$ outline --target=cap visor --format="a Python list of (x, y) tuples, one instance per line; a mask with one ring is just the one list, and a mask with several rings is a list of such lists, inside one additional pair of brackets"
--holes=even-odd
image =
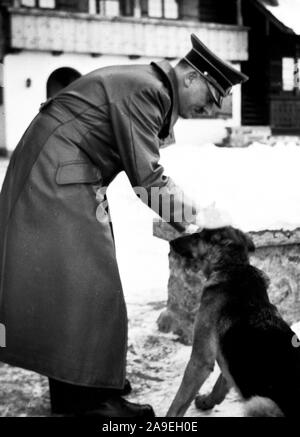
[(223, 98), (218, 91), (213, 85), (211, 85), (209, 81), (205, 79), (207, 87), (211, 96), (213, 101), (214, 101), (214, 104), (220, 108), (221, 108), (222, 104)]

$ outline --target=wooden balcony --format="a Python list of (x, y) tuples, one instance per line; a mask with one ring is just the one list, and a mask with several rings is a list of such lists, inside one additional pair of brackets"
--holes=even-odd
[(247, 27), (224, 25), (210, 23), (202, 23), (186, 21), (120, 17), (108, 18), (88, 14), (30, 9), (10, 8), (11, 32), (10, 44), (12, 48), (45, 51), (59, 51), (77, 53), (90, 53), (116, 55), (130, 55), (156, 57), (179, 58), (190, 49), (190, 34), (194, 33), (217, 54), (230, 61), (244, 61), (248, 59), (248, 48)]
[(271, 96), (270, 109), (270, 123), (273, 133), (282, 134), (300, 134), (300, 95), (294, 95), (291, 93), (286, 93), (286, 95), (276, 96)]

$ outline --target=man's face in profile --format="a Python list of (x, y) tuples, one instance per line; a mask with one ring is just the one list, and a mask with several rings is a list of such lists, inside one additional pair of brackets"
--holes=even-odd
[(215, 101), (212, 90), (212, 86), (196, 71), (187, 71), (183, 80), (179, 85), (179, 115), (183, 118), (199, 118), (204, 115), (211, 115), (214, 107)]

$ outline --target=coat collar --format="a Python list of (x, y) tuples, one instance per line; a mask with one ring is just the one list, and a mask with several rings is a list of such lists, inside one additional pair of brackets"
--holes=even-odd
[(174, 125), (178, 119), (178, 107), (179, 103), (178, 96), (178, 88), (176, 75), (174, 69), (168, 61), (164, 60), (158, 62), (152, 62), (151, 65), (154, 65), (167, 80), (168, 86), (171, 91), (171, 97), (172, 105), (168, 117), (167, 126), (168, 132), (172, 131)]

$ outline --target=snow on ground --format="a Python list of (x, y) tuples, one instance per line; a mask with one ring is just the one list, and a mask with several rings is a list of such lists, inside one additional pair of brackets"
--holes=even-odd
[[(152, 220), (156, 215), (136, 198), (125, 175), (120, 174), (109, 189), (108, 194), (116, 239), (117, 255), (126, 300), (128, 305), (129, 327), (128, 376), (135, 388), (129, 398), (133, 401), (151, 403), (154, 407), (157, 415), (164, 415), (179, 385), (191, 348), (180, 344), (175, 336), (161, 333), (157, 329), (156, 320), (166, 304), (167, 296), (168, 266), (168, 243), (152, 236)], [(267, 228), (292, 228), (300, 225), (300, 202), (298, 161), (300, 163), (300, 149), (291, 144), (287, 146), (280, 144), (274, 147), (256, 144), (244, 149), (221, 149), (209, 144), (202, 147), (184, 146), (173, 146), (162, 150), (162, 162), (167, 173), (190, 194), (197, 198), (201, 204), (206, 205), (215, 200), (221, 207), (226, 207), (234, 218), (235, 224), (245, 230)], [(47, 379), (43, 377), (27, 371), (3, 365), (0, 369), (0, 378), (2, 390), (0, 405), (0, 416), (39, 415), (49, 415)], [(236, 394), (232, 391), (223, 403), (211, 412), (201, 413), (191, 406), (187, 415), (194, 416), (242, 416), (242, 407)], [(210, 389), (218, 373), (218, 368), (202, 390), (206, 391)], [(0, 160), (0, 186), (4, 175), (7, 161)]]
[(226, 208), (232, 216), (236, 226), (246, 231), (251, 230), (287, 228), (292, 229), (300, 225), (300, 194), (298, 188), (300, 184), (299, 164), (300, 160), (300, 148), (292, 144), (286, 145), (278, 143), (275, 147), (254, 143), (251, 147), (243, 148), (220, 148), (210, 144), (201, 147), (185, 146), (176, 146), (163, 150), (162, 159), (167, 174), (173, 175), (177, 183), (193, 198), (204, 206), (215, 201), (218, 206)]
[[(278, 229), (282, 228), (291, 229), (300, 226), (300, 174), (299, 170), (300, 148), (291, 144), (287, 145), (279, 144), (274, 147), (256, 144), (250, 147), (237, 149), (219, 148), (210, 144), (201, 147), (185, 146), (171, 146), (161, 151), (161, 162), (165, 168), (165, 173), (173, 178), (188, 194), (204, 206), (216, 201), (216, 204), (227, 209), (233, 218), (234, 224), (243, 230)], [(125, 175), (120, 173), (108, 192), (116, 237), (120, 269), (128, 299), (130, 299), (134, 289), (138, 293), (137, 297), (143, 300), (143, 296), (139, 291), (150, 287), (154, 294), (156, 289), (165, 289), (168, 276), (167, 254), (169, 249), (167, 243), (152, 237), (152, 221), (156, 214), (140, 202), (133, 192)]]

